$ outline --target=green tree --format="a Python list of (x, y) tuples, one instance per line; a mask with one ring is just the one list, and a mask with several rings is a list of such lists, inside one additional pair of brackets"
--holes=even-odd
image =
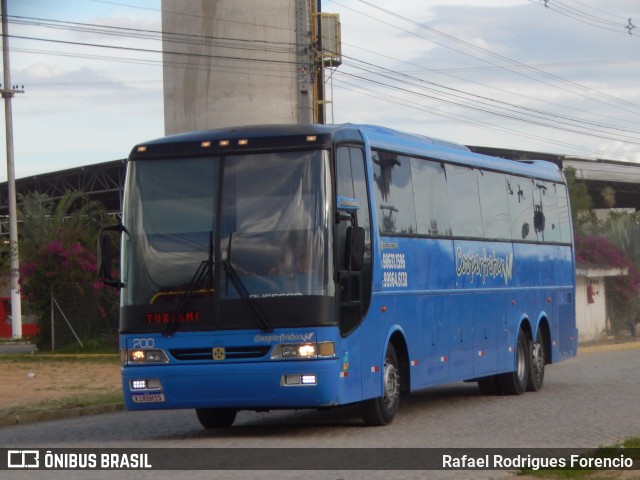
[(607, 208), (611, 209), (615, 207), (616, 199), (616, 192), (611, 186), (607, 186), (602, 189), (601, 194), (603, 200)]
[(20, 257), (28, 260), (33, 253), (41, 250), (42, 245), (54, 240), (59, 240), (66, 243), (75, 241), (85, 245), (95, 245), (99, 229), (102, 224), (105, 214), (104, 206), (100, 202), (88, 200), (87, 195), (82, 192), (75, 192), (67, 191), (63, 197), (56, 203), (48, 195), (35, 192), (19, 197), (18, 216), (22, 223), (19, 230), (20, 238)]
[(636, 267), (640, 267), (640, 213), (636, 212), (612, 212), (610, 214), (609, 219), (605, 227), (606, 236), (618, 246), (622, 250), (626, 253), (628, 257), (632, 260)]
[(573, 227), (575, 234), (582, 234), (589, 233), (597, 227), (597, 222), (593, 208), (593, 204), (585, 183), (577, 180), (577, 173), (574, 167), (567, 167), (563, 170), (566, 180), (569, 193)]
[[(640, 213), (636, 212), (616, 212), (612, 211), (606, 225), (605, 232), (606, 236), (623, 252), (633, 266), (635, 271), (640, 271)], [(619, 306), (618, 304), (608, 305), (609, 310), (615, 312), (620, 310), (620, 307), (627, 307), (626, 311), (622, 311), (624, 323), (629, 328), (632, 333), (636, 332), (635, 324), (640, 321), (640, 289), (636, 289), (632, 298), (627, 302), (622, 302)], [(615, 283), (614, 287), (620, 290), (621, 286)], [(614, 279), (610, 279), (610, 283), (614, 283)]]

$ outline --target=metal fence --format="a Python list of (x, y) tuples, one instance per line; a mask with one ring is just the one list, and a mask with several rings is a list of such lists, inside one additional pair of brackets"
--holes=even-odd
[(117, 351), (118, 319), (118, 295), (112, 291), (103, 289), (96, 289), (87, 284), (84, 288), (51, 292), (50, 317), (40, 319), (39, 348), (44, 349), (56, 350), (74, 343), (81, 349), (112, 348)]

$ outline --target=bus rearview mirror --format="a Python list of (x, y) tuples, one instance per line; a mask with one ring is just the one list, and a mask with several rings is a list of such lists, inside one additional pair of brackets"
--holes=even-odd
[(101, 230), (98, 242), (97, 267), (97, 272), (99, 277), (105, 285), (112, 286), (118, 288), (122, 286), (121, 280), (113, 277), (113, 271), (112, 267), (113, 263), (113, 253), (112, 232), (116, 232), (120, 233), (125, 231), (123, 226), (119, 224), (118, 225), (106, 227)]

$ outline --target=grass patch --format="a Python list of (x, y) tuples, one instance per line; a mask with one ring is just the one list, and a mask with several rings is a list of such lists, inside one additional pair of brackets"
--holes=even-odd
[[(592, 469), (588, 468), (568, 469), (542, 469), (538, 470), (524, 469), (520, 470), (519, 474), (533, 477), (549, 479), (584, 479), (597, 478), (597, 480), (616, 479), (620, 478), (620, 472), (626, 471), (621, 469), (609, 470), (602, 468)], [(623, 455), (627, 459), (633, 459), (634, 466), (640, 465), (640, 437), (632, 437), (622, 442), (609, 446), (602, 447), (584, 454), (581, 457), (595, 459), (605, 459), (607, 458), (616, 459)]]
[(11, 408), (4, 411), (0, 411), (0, 416), (11, 416), (69, 409), (119, 403), (123, 403), (123, 396), (121, 391), (115, 391), (101, 394), (71, 396), (66, 398), (42, 402), (35, 404)]
[(118, 344), (117, 337), (113, 338), (104, 338), (82, 339), (83, 346), (82, 347), (76, 342), (67, 344), (56, 349), (56, 351), (49, 353), (56, 354), (88, 354), (92, 353), (97, 354), (103, 354), (118, 353)]

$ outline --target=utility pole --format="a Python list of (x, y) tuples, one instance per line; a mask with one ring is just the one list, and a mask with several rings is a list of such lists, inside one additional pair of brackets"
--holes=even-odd
[(7, 162), (10, 242), (10, 256), (11, 260), (10, 273), (12, 328), (12, 338), (22, 338), (22, 325), (21, 302), (19, 284), (19, 267), (16, 196), (14, 158), (12, 113), (11, 100), (16, 93), (24, 93), (24, 90), (19, 90), (11, 86), (10, 77), (9, 46), (7, 11), (7, 0), (1, 0), (4, 80), (3, 87), (0, 92), (5, 101), (5, 115)]
[(310, 10), (309, 0), (296, 0), (296, 34), (297, 56), (297, 77), (298, 123), (306, 125), (314, 122), (314, 97), (312, 89), (311, 75), (313, 74), (315, 52), (311, 44), (311, 26), (312, 18)]
[(321, 0), (317, 0), (315, 12), (316, 32), (316, 45), (318, 57), (316, 61), (316, 80), (316, 99), (317, 105), (316, 122), (320, 124), (326, 124), (325, 111), (324, 71), (324, 64), (322, 56), (323, 50), (322, 26), (321, 7)]

